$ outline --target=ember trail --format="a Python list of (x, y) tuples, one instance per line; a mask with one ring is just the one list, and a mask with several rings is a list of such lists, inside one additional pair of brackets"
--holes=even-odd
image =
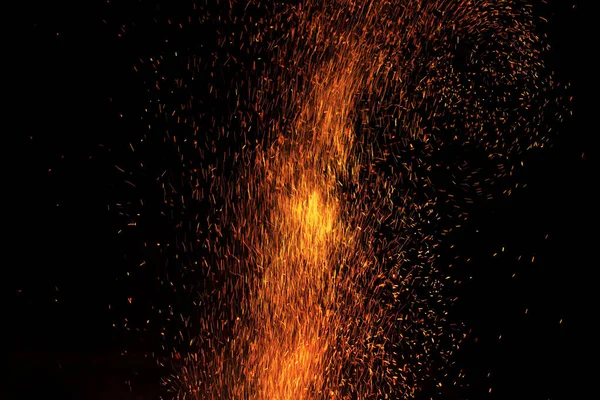
[[(414, 398), (425, 381), (435, 381), (443, 375), (463, 337), (458, 322), (446, 318), (452, 299), (442, 285), (449, 272), (437, 262), (437, 247), (455, 223), (466, 217), (462, 210), (472, 192), (458, 198), (439, 182), (442, 175), (456, 187), (474, 187), (475, 196), (486, 197), (486, 187), (512, 173), (518, 153), (546, 145), (547, 90), (555, 85), (541, 60), (545, 48), (538, 34), (531, 4), (519, 1), (392, 1), (329, 0), (280, 3), (222, 4), (223, 24), (238, 27), (218, 40), (223, 49), (235, 44), (246, 60), (231, 82), (212, 87), (218, 69), (239, 62), (235, 56), (205, 61), (191, 54), (178, 75), (147, 83), (153, 94), (151, 134), (165, 133), (163, 143), (173, 144), (181, 163), (181, 176), (162, 180), (164, 202), (179, 213), (173, 241), (186, 258), (173, 254), (169, 261), (180, 266), (184, 292), (192, 293), (195, 312), (178, 319), (186, 322), (179, 333), (167, 332), (167, 337), (175, 337), (173, 372), (164, 382), (176, 398), (228, 399)], [(191, 82), (203, 76), (215, 98), (226, 98), (232, 106), (226, 119), (219, 120), (195, 102)], [(481, 174), (462, 157), (465, 151), (476, 152), (489, 167)], [(145, 61), (145, 68), (158, 71), (169, 61), (160, 56)], [(199, 119), (210, 120), (213, 128), (207, 135), (197, 129)], [(208, 204), (208, 216), (188, 211), (196, 203)], [(190, 285), (188, 262), (203, 278)], [(248, 10), (255, 10), (262, 18), (254, 18)]]

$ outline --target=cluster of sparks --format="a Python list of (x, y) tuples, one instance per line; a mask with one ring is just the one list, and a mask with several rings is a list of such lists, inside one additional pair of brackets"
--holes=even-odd
[[(176, 151), (179, 167), (157, 174), (162, 190), (163, 214), (171, 221), (173, 234), (161, 248), (170, 263), (168, 275), (158, 279), (194, 304), (177, 319), (179, 333), (165, 325), (163, 336), (176, 338), (170, 364), (174, 371), (164, 382), (178, 399), (227, 399), (414, 398), (425, 380), (437, 380), (464, 338), (459, 325), (447, 316), (452, 299), (443, 287), (449, 272), (437, 263), (439, 242), (464, 215), (462, 207), (503, 176), (513, 174), (515, 153), (546, 144), (547, 92), (555, 85), (540, 59), (544, 48), (537, 34), (533, 7), (525, 2), (506, 0), (322, 0), (290, 3), (221, 3), (218, 17), (198, 4), (193, 7), (194, 19), (168, 20), (168, 25), (201, 24), (210, 20), (216, 27), (218, 48), (207, 60), (193, 54), (144, 58), (134, 69), (148, 78), (148, 142), (156, 141)], [(207, 95), (230, 111), (221, 119), (212, 114)], [(197, 99), (196, 90), (207, 90), (202, 102)], [(181, 313), (174, 306), (167, 315)], [(473, 167), (468, 160), (482, 159)]]

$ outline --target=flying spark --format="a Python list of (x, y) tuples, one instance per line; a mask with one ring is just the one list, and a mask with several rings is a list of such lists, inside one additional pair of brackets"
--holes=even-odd
[[(548, 144), (546, 121), (563, 118), (549, 93), (556, 85), (541, 60), (545, 48), (537, 30), (534, 9), (528, 2), (515, 0), (437, 0), (421, 1), (311, 0), (296, 2), (224, 2), (217, 11), (195, 4), (188, 17), (168, 19), (165, 23), (180, 30), (198, 21), (216, 32), (214, 51), (206, 58), (180, 51), (140, 59), (134, 70), (146, 80), (148, 101), (145, 120), (149, 133), (130, 149), (137, 156), (158, 148), (174, 150), (177, 166), (162, 169), (140, 164), (139, 175), (154, 175), (162, 191), (158, 207), (171, 227), (159, 253), (170, 265), (168, 277), (159, 281), (194, 307), (171, 305), (161, 310), (170, 320), (160, 330), (171, 342), (172, 373), (163, 382), (178, 399), (408, 399), (417, 396), (424, 381), (440, 379), (464, 337), (459, 325), (447, 318), (453, 299), (445, 288), (451, 272), (437, 261), (439, 244), (466, 216), (464, 205), (490, 197), (492, 187), (514, 172), (520, 152)], [(199, 101), (196, 93), (204, 91), (215, 104)], [(138, 216), (127, 222), (135, 227)]]

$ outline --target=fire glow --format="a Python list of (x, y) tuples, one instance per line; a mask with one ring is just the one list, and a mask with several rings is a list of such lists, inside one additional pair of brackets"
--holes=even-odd
[[(445, 0), (415, 1), (317, 0), (275, 5), (269, 19), (241, 21), (256, 26), (246, 34), (248, 43), (268, 43), (270, 58), (254, 87), (247, 83), (252, 112), (232, 112), (243, 131), (231, 133), (218, 126), (219, 136), (245, 137), (257, 131), (259, 139), (245, 143), (240, 150), (215, 155), (216, 163), (188, 170), (180, 182), (206, 181), (211, 189), (187, 191), (163, 184), (166, 202), (181, 208), (199, 199), (210, 199), (212, 216), (183, 221), (179, 226), (197, 226), (180, 235), (206, 244), (205, 279), (212, 279), (210, 292), (198, 294), (199, 320), (195, 320), (197, 347), (175, 361), (175, 371), (164, 383), (180, 399), (352, 399), (414, 398), (423, 382), (441, 377), (464, 337), (459, 327), (448, 320), (447, 310), (453, 300), (443, 291), (450, 272), (436, 262), (440, 240), (465, 216), (460, 208), (472, 198), (458, 198), (434, 178), (442, 173), (456, 187), (467, 187), (485, 198), (485, 186), (513, 172), (512, 155), (545, 145), (545, 90), (555, 85), (540, 60), (544, 49), (536, 30), (532, 7), (521, 1)], [(492, 165), (486, 177), (471, 167), (463, 154), (446, 163), (441, 155), (450, 150), (474, 151)], [(157, 103), (157, 118), (177, 115), (193, 107)], [(182, 160), (188, 159), (184, 143), (196, 143), (196, 129), (183, 141), (171, 135), (165, 140), (176, 144)], [(234, 159), (234, 175), (219, 174), (222, 159)], [(201, 73), (203, 63), (192, 59), (186, 70)], [(176, 117), (185, 133), (190, 120)], [(185, 86), (178, 77), (173, 91)], [(227, 94), (235, 96), (241, 83)]]

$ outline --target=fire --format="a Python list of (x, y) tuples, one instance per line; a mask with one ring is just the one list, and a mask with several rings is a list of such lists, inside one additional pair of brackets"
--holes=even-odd
[[(490, 159), (521, 149), (522, 138), (512, 139), (512, 133), (524, 130), (530, 137), (529, 111), (515, 112), (500, 95), (493, 99), (489, 93), (520, 87), (519, 100), (536, 102), (534, 87), (549, 83), (539, 79), (535, 35), (529, 7), (515, 8), (510, 1), (327, 1), (290, 4), (271, 24), (285, 32), (273, 47), (272, 71), (268, 71), (254, 97), (262, 139), (239, 154), (239, 172), (234, 179), (215, 179), (214, 192), (227, 201), (218, 232), (229, 230), (229, 235), (214, 241), (215, 264), (223, 278), (216, 293), (226, 312), (207, 312), (201, 324), (207, 346), (188, 357), (180, 372), (170, 380), (181, 398), (233, 399), (413, 398), (421, 381), (436, 374), (460, 342), (460, 336), (447, 327), (442, 273), (435, 264), (439, 233), (432, 228), (441, 218), (436, 209), (439, 196), (430, 179), (431, 171), (452, 167), (429, 161), (446, 143), (477, 141)], [(458, 65), (459, 49), (467, 54), (467, 67)], [(489, 57), (493, 53), (495, 61), (481, 67), (479, 57)], [(470, 47), (461, 48), (461, 40), (472, 40)], [(455, 171), (468, 171), (462, 164)]]

